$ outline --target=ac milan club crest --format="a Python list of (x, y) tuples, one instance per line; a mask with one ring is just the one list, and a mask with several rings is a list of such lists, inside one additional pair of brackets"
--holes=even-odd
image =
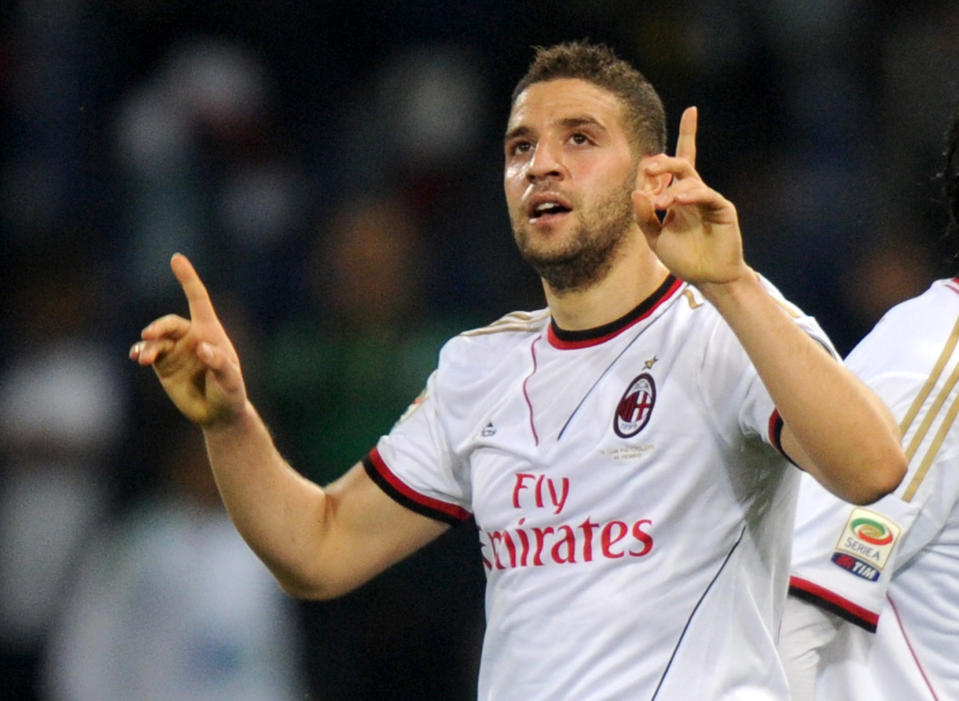
[(622, 438), (630, 438), (639, 433), (647, 424), (651, 416), (656, 397), (656, 390), (654, 381), (651, 375), (644, 372), (632, 381), (621, 398), (614, 414), (613, 427), (616, 434)]

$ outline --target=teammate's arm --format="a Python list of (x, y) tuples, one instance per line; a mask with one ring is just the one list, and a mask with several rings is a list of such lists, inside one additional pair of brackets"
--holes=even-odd
[(154, 321), (142, 331), (142, 340), (132, 346), (130, 356), (141, 365), (152, 365), (163, 387), (180, 412), (203, 429), (210, 463), (222, 498), (238, 530), (289, 593), (308, 598), (327, 598), (345, 593), (441, 534), (449, 526), (402, 507), (376, 486), (359, 463), (325, 489), (300, 476), (279, 454), (266, 426), (247, 397), (238, 356), (216, 314), (205, 287), (187, 258), (177, 253), (170, 264), (188, 299), (190, 319), (169, 315)]
[[(696, 108), (689, 108), (683, 114), (675, 158), (660, 154), (645, 159), (643, 167), (648, 176), (672, 175), (673, 184), (658, 194), (634, 193), (637, 216), (651, 249), (673, 273), (695, 285), (725, 318), (751, 359), (784, 421), (780, 444), (790, 458), (838, 496), (855, 503), (871, 503), (895, 488), (905, 473), (907, 462), (900, 446), (899, 430), (892, 415), (879, 398), (799, 327), (767, 292), (756, 274), (744, 261), (737, 213), (734, 205), (704, 183), (695, 168)], [(649, 215), (652, 210), (665, 212), (662, 222)]]
[(814, 701), (816, 697), (816, 683), (825, 648), (832, 642), (840, 628), (845, 622), (840, 617), (813, 604), (792, 596), (788, 596), (785, 604), (780, 635), (779, 650), (788, 679), (791, 701)]

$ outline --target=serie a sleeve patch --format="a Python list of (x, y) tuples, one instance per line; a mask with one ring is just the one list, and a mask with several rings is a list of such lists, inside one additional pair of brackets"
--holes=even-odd
[(888, 517), (866, 508), (857, 507), (852, 510), (831, 556), (832, 563), (858, 577), (871, 581), (876, 581), (887, 564), (902, 531), (901, 527)]

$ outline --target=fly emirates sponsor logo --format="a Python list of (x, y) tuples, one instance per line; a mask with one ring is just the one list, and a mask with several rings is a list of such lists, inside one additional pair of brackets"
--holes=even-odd
[[(484, 564), (488, 570), (546, 566), (550, 564), (565, 564), (588, 563), (601, 559), (612, 560), (644, 557), (652, 551), (655, 543), (650, 532), (652, 521), (645, 518), (600, 520), (589, 517), (578, 523), (560, 523), (539, 526), (527, 524), (527, 515), (519, 518), (515, 527), (498, 531), (480, 530), (481, 550)], [(553, 478), (540, 474), (516, 473), (512, 490), (512, 506), (517, 510), (527, 514), (546, 512), (551, 516), (561, 517), (572, 489), (569, 478)]]

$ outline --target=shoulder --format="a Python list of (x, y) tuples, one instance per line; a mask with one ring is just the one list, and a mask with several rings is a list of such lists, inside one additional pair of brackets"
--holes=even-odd
[(953, 281), (941, 280), (936, 282), (923, 294), (900, 303), (888, 311), (869, 334), (856, 346), (846, 359), (846, 366), (875, 391), (891, 409), (899, 422), (904, 436), (911, 431), (921, 427), (920, 437), (942, 436), (947, 442), (959, 439), (959, 433), (948, 430), (952, 420), (938, 428), (932, 424), (959, 411), (959, 386), (955, 383), (959, 372), (959, 285)]
[(441, 350), (440, 357), (440, 366), (449, 365), (457, 365), (465, 362), (472, 365), (498, 362), (504, 353), (518, 346), (525, 346), (545, 331), (548, 326), (550, 318), (548, 308), (534, 311), (514, 311), (485, 326), (467, 330), (448, 340)]
[(890, 309), (880, 320), (875, 329), (877, 333), (887, 332), (889, 327), (908, 324), (915, 328), (920, 322), (924, 329), (951, 328), (959, 315), (959, 279), (944, 279), (934, 281), (926, 291), (919, 295), (901, 302)]
[(760, 281), (767, 292), (788, 315), (799, 323), (806, 325), (810, 325), (817, 329), (821, 330), (813, 317), (808, 314), (801, 308), (787, 299), (785, 295), (780, 291), (778, 287), (762, 275), (757, 273)]
[(438, 365), (429, 380), (421, 401), (430, 398), (440, 406), (446, 419), (468, 417), (471, 411), (511, 385), (519, 374), (529, 373), (532, 350), (537, 338), (543, 338), (549, 323), (548, 309), (535, 312), (513, 312), (502, 317), (489, 325), (464, 331), (446, 341), (440, 352)]
[(793, 320), (801, 328), (837, 360), (841, 358), (831, 339), (815, 318), (787, 299), (775, 285), (763, 276), (759, 274), (759, 279), (769, 294), (777, 303)]
[(942, 326), (954, 323), (959, 311), (959, 279), (942, 279), (934, 281), (925, 292), (909, 299), (905, 300), (894, 306), (884, 314), (877, 325), (876, 330), (881, 330), (884, 326), (897, 323), (905, 323), (909, 320), (924, 322), (932, 326)]
[[(840, 355), (828, 335), (819, 324), (817, 320), (787, 298), (778, 287), (757, 271), (756, 276), (762, 287), (770, 297), (801, 329), (835, 358), (839, 359)], [(731, 353), (741, 358), (746, 357), (739, 340), (728, 323), (712, 305), (706, 301), (701, 308), (707, 313), (701, 314), (697, 323), (709, 336), (707, 353), (712, 354), (716, 348), (729, 348)], [(701, 300), (700, 293), (690, 286), (683, 294), (689, 296), (691, 306), (697, 306), (693, 300)]]
[(545, 308), (533, 311), (513, 311), (501, 317), (489, 325), (465, 331), (459, 334), (456, 338), (463, 338), (496, 337), (500, 338), (512, 334), (527, 335), (531, 333), (539, 333), (549, 320), (549, 310)]
[(891, 308), (851, 352), (847, 360), (850, 367), (858, 371), (876, 372), (882, 366), (907, 370), (913, 368), (920, 370), (955, 351), (959, 337), (959, 281), (952, 279), (936, 280), (923, 294), (904, 301)]

